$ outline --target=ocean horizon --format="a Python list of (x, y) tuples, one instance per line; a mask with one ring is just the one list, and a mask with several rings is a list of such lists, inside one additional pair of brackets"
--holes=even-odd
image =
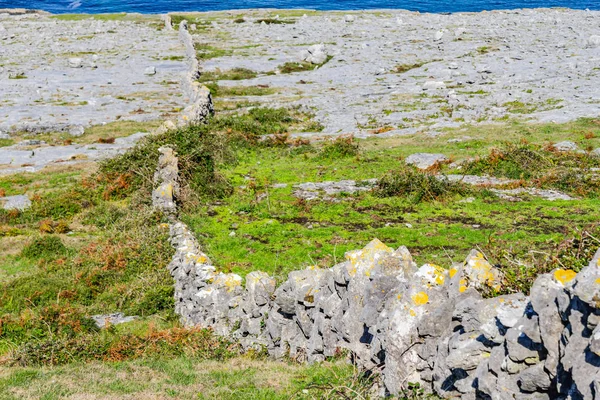
[(377, 0), (339, 0), (335, 1), (317, 0), (305, 0), (300, 2), (293, 0), (235, 0), (226, 2), (214, 0), (108, 0), (1, 0), (0, 8), (23, 8), (44, 10), (55, 14), (70, 13), (101, 13), (134, 12), (150, 14), (183, 11), (208, 11), (267, 8), (284, 9), (345, 10), (400, 9), (431, 13), (475, 12), (487, 10), (503, 10), (527, 8), (547, 8), (558, 7), (576, 9), (600, 10), (600, 0), (491, 0), (456, 0), (452, 1), (418, 0), (387, 1)]

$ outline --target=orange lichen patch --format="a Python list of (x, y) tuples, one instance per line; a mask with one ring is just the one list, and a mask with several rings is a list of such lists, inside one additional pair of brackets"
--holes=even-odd
[(554, 276), (555, 280), (564, 285), (574, 279), (577, 275), (575, 271), (571, 270), (568, 270), (558, 269), (554, 272)]
[(399, 301), (402, 297), (402, 295), (400, 294), (399, 295), (398, 293), (397, 298)]
[(413, 299), (414, 304), (418, 306), (423, 305), (428, 303), (429, 299), (428, 294), (422, 291), (417, 293), (412, 296), (412, 301)]
[(409, 312), (410, 315), (414, 317), (415, 315), (416, 317), (416, 312), (412, 309), (410, 309)]
[(600, 284), (600, 278), (597, 278), (595, 281), (596, 284)]
[(450, 278), (453, 278), (457, 272), (458, 272), (456, 268), (451, 268), (448, 272)]

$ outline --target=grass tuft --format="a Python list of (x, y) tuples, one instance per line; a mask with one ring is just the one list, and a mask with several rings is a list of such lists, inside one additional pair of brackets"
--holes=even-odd
[(397, 170), (391, 171), (383, 175), (374, 191), (376, 196), (385, 197), (397, 196), (409, 199), (412, 203), (417, 203), (425, 201), (438, 201), (445, 200), (458, 195), (463, 196), (473, 193), (473, 189), (460, 182), (453, 182), (446, 179), (439, 179), (435, 176), (409, 167), (405, 167)]

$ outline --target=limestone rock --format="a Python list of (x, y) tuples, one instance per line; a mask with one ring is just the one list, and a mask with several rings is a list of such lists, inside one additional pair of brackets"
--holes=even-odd
[(562, 141), (560, 142), (552, 145), (552, 148), (557, 151), (563, 152), (572, 151), (577, 151), (578, 147), (574, 142), (570, 141)]
[(18, 210), (23, 211), (31, 207), (31, 201), (28, 196), (24, 195), (13, 195), (15, 196), (0, 197), (0, 204), (4, 210)]
[(405, 159), (405, 163), (409, 165), (413, 165), (419, 169), (424, 170), (428, 169), (435, 165), (439, 163), (444, 163), (449, 160), (444, 154), (422, 153), (416, 153), (411, 155), (410, 155)]
[(311, 63), (311, 64), (320, 65), (326, 62), (328, 56), (324, 44), (317, 44), (311, 46), (307, 49), (302, 51), (300, 55), (301, 60)]
[(74, 126), (69, 129), (69, 134), (74, 137), (78, 137), (82, 136), (85, 132), (85, 128), (83, 126), (79, 125), (75, 126)]
[(83, 66), (83, 60), (80, 58), (75, 57), (73, 58), (69, 58), (68, 61), (68, 66), (71, 68), (82, 68)]
[(98, 328), (106, 328), (110, 326), (130, 322), (135, 320), (139, 318), (136, 316), (126, 316), (122, 313), (119, 312), (117, 313), (98, 315), (91, 316), (95, 323)]

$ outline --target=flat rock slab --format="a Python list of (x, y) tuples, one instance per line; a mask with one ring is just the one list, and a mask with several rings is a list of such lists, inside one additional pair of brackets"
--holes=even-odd
[(57, 146), (48, 146), (31, 149), (24, 149), (20, 144), (0, 148), (0, 175), (6, 175), (24, 172), (36, 172), (47, 166), (55, 164), (66, 165), (99, 160), (115, 156), (123, 153), (128, 149), (134, 146), (137, 141), (149, 133), (140, 132), (129, 136), (115, 139), (115, 143), (109, 144), (100, 144)]
[(500, 178), (484, 176), (451, 174), (446, 175), (437, 175), (438, 179), (447, 179), (454, 182), (463, 182), (463, 183), (475, 186), (500, 186), (516, 182), (517, 181), (505, 178)]
[[(226, 70), (241, 67), (264, 73), (277, 70), (283, 63), (299, 61), (313, 45), (323, 43), (325, 53), (333, 57), (328, 63), (307, 71), (289, 74), (261, 75), (253, 79), (238, 81), (220, 81), (219, 85), (267, 85), (278, 90), (276, 95), (251, 97), (251, 101), (273, 104), (301, 105), (312, 109), (325, 128), (323, 132), (312, 132), (314, 136), (348, 133), (363, 136), (379, 132), (383, 135), (420, 132), (433, 133), (467, 123), (491, 122), (505, 116), (530, 120), (564, 122), (584, 116), (598, 116), (600, 73), (597, 62), (600, 57), (600, 46), (590, 45), (590, 38), (598, 33), (599, 12), (558, 9), (540, 9), (484, 12), (480, 13), (422, 14), (396, 10), (355, 12), (352, 23), (345, 22), (345, 13), (327, 12), (289, 19), (293, 24), (257, 24), (255, 20), (268, 14), (243, 10), (244, 23), (235, 23), (234, 19), (243, 15), (207, 14), (215, 18), (210, 30), (203, 30), (194, 36), (196, 43), (206, 43), (232, 51), (231, 55), (210, 59), (202, 63), (205, 70)], [(201, 20), (206, 14), (198, 14)]]
[(559, 200), (570, 201), (578, 199), (556, 190), (548, 190), (533, 188), (518, 188), (516, 189), (492, 189), (491, 191), (497, 194), (500, 198), (512, 201), (521, 201), (521, 199), (517, 196), (525, 194), (541, 198), (552, 201)]
[(136, 316), (126, 316), (122, 313), (111, 313), (113, 314), (98, 315), (94, 315), (90, 317), (95, 321), (97, 328), (105, 328), (111, 325), (115, 325), (130, 322), (139, 318)]
[(370, 190), (377, 184), (377, 179), (371, 179), (363, 181), (346, 180), (338, 181), (329, 181), (316, 183), (310, 182), (294, 185), (294, 189), (293, 196), (306, 200), (327, 199), (331, 199), (338, 194), (343, 193), (352, 194), (357, 192)]
[(4, 210), (18, 210), (22, 211), (28, 209), (31, 205), (31, 200), (25, 195), (16, 195), (14, 196), (0, 197), (0, 204)]
[(422, 170), (426, 170), (440, 163), (448, 161), (448, 158), (444, 154), (424, 153), (417, 153), (408, 156), (405, 160), (405, 164), (412, 165)]
[[(183, 49), (176, 32), (159, 31), (160, 19), (140, 16), (138, 20), (103, 20), (90, 18), (79, 20), (62, 20), (55, 16), (26, 14), (13, 16), (0, 15), (0, 85), (0, 131), (67, 132), (74, 126), (88, 126), (114, 121), (118, 119), (139, 121), (156, 120), (164, 114), (184, 106), (187, 99), (182, 98), (180, 82), (186, 69)], [(151, 75), (144, 73), (151, 68), (157, 73)]]

